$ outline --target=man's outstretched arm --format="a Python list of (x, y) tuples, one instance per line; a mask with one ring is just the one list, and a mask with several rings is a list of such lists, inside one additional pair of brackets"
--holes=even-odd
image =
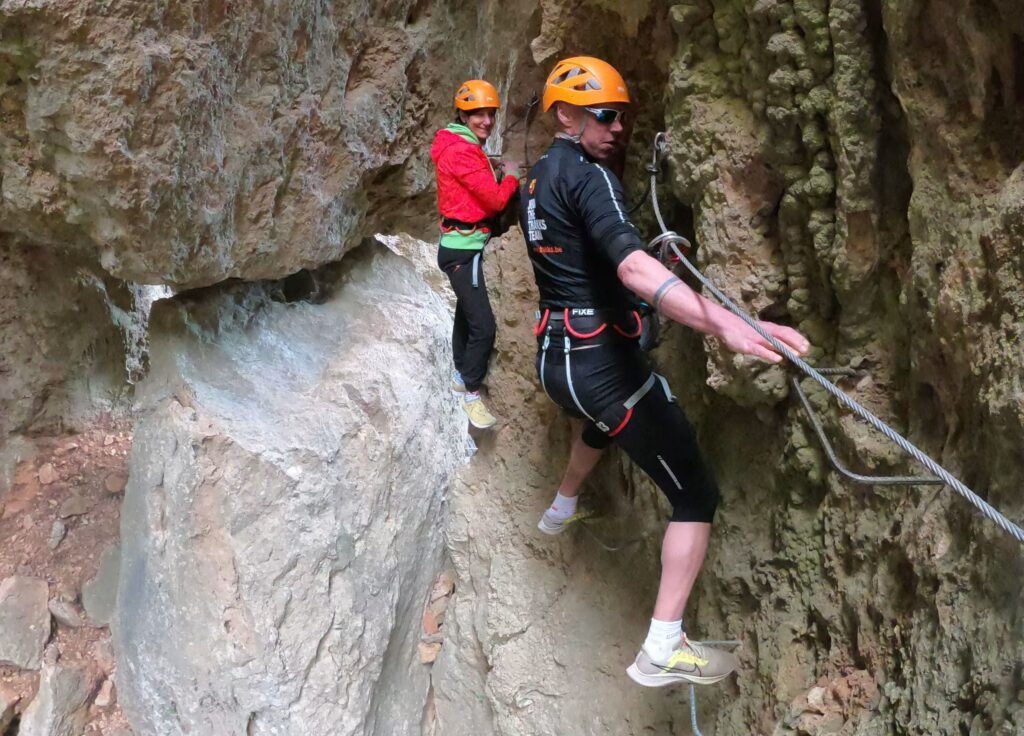
[[(634, 251), (623, 259), (617, 269), (617, 276), (627, 288), (648, 303), (654, 306), (671, 319), (704, 333), (716, 336), (732, 351), (749, 355), (771, 363), (779, 363), (784, 359), (771, 345), (735, 315), (698, 294), (682, 282), (661, 263), (643, 251)], [(770, 322), (758, 321), (759, 326), (801, 356), (811, 347), (808, 340), (796, 330)]]

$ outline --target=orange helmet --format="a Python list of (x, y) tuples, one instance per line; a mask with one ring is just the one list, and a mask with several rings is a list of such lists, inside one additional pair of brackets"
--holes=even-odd
[(500, 102), (498, 92), (493, 85), (483, 80), (473, 80), (465, 81), (460, 87), (455, 95), (454, 101), (456, 109), (467, 111), (483, 108), (500, 108)]
[(612, 103), (629, 103), (630, 99), (626, 85), (622, 77), (610, 64), (594, 57), (581, 56), (565, 59), (558, 62), (546, 81), (543, 94), (543, 110), (547, 111), (554, 103), (560, 101), (579, 106)]

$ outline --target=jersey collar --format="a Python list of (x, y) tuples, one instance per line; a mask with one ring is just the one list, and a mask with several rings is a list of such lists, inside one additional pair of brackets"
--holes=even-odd
[(592, 163), (596, 163), (586, 152), (579, 143), (566, 134), (562, 133), (556, 133), (553, 145), (569, 148), (581, 155), (588, 161)]

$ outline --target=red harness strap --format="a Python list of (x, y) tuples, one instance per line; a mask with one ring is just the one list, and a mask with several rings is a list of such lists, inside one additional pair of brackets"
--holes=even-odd
[(610, 437), (614, 437), (623, 430), (630, 420), (633, 412), (633, 408), (631, 406), (627, 411), (627, 413), (623, 420), (617, 428), (607, 434)]
[(587, 333), (581, 333), (574, 330), (570, 322), (569, 313), (570, 309), (566, 308), (563, 315), (563, 319), (567, 332), (574, 337), (581, 339), (588, 339), (596, 336), (605, 330), (607, 326), (607, 323), (603, 323), (594, 331)]
[(479, 224), (473, 224), (470, 228), (465, 230), (453, 225), (444, 225), (443, 219), (439, 226), (442, 233), (449, 233), (454, 232), (465, 236), (480, 232), (489, 234), (490, 230), (487, 225)]
[(550, 309), (545, 309), (543, 315), (541, 319), (538, 323), (533, 329), (533, 332), (536, 338), (541, 334), (546, 326), (550, 316)]
[(639, 313), (635, 310), (632, 313), (636, 321), (636, 327), (635, 331), (628, 333), (617, 325), (613, 325), (614, 330), (624, 337), (629, 338), (637, 338), (642, 334), (643, 326)]

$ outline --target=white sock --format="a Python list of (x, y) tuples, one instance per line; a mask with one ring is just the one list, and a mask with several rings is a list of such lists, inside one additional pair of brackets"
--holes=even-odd
[(464, 395), (464, 399), (465, 403), (481, 399), (479, 391), (469, 391), (467, 390)]
[(662, 662), (666, 661), (678, 644), (682, 634), (682, 621), (661, 621), (652, 618), (649, 631), (643, 647), (646, 651), (655, 661)]
[(566, 521), (576, 513), (578, 496), (564, 496), (558, 491), (548, 511), (548, 515), (559, 521)]

